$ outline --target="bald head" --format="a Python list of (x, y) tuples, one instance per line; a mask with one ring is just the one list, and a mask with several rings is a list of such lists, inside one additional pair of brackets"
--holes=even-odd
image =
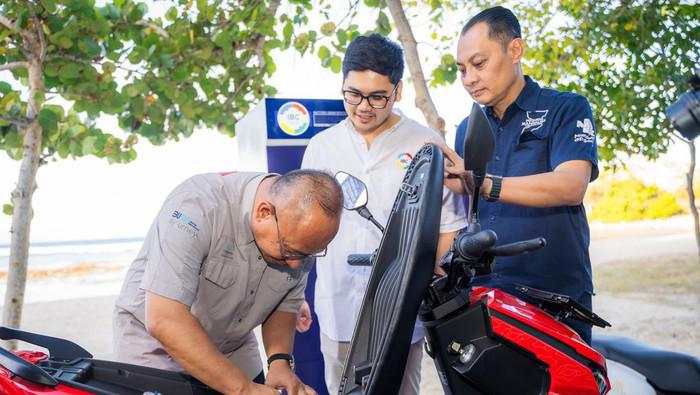
[[(340, 216), (342, 209), (342, 190), (340, 186), (333, 176), (326, 172), (317, 170), (294, 170), (277, 178), (271, 186), (270, 193), (278, 202), (283, 202), (286, 209), (302, 212), (318, 207), (329, 217), (336, 218)], [(294, 213), (286, 213), (293, 215)]]
[(300, 257), (313, 255), (325, 249), (338, 232), (342, 210), (342, 189), (333, 176), (326, 172), (315, 170), (295, 170), (284, 175), (264, 180), (256, 195), (253, 219), (251, 225), (256, 242), (268, 262), (284, 263), (293, 268), (301, 265)]

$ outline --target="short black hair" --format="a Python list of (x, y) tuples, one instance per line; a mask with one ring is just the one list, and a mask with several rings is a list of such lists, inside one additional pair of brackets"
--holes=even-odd
[(324, 212), (327, 216), (336, 218), (340, 217), (342, 210), (343, 196), (342, 189), (339, 184), (331, 174), (325, 171), (308, 169), (303, 169), (299, 170), (294, 170), (278, 177), (271, 186), (270, 191), (273, 196), (291, 196), (292, 190), (296, 190), (302, 194), (301, 207), (297, 207), (303, 210), (314, 204), (318, 205)]
[(460, 36), (465, 34), (470, 28), (479, 23), (483, 22), (487, 24), (489, 28), (489, 38), (496, 40), (501, 42), (504, 48), (515, 38), (521, 38), (521, 28), (518, 19), (510, 9), (500, 6), (496, 6), (481, 11), (470, 19), (464, 26)]
[(342, 64), (343, 79), (346, 79), (349, 71), (363, 71), (370, 70), (388, 77), (392, 84), (396, 85), (402, 78), (404, 69), (403, 52), (402, 48), (396, 43), (377, 33), (373, 33), (367, 36), (358, 36), (348, 45)]

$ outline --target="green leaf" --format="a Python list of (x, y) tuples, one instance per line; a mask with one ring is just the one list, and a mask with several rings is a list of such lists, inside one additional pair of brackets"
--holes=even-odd
[(12, 204), (3, 204), (3, 208), (2, 210), (5, 215), (12, 216), (13, 214), (13, 210), (14, 208)]
[(86, 136), (82, 141), (82, 154), (85, 155), (90, 155), (95, 153), (96, 152), (95, 148), (95, 144), (97, 140), (97, 137), (93, 136)]
[(387, 35), (391, 32), (391, 25), (389, 19), (386, 14), (382, 11), (380, 11), (376, 22), (377, 24), (377, 31), (381, 34), (386, 36)]
[(364, 0), (364, 4), (369, 7), (374, 8), (380, 7), (379, 6), (380, 4), (380, 0)]
[(176, 20), (178, 16), (178, 12), (177, 7), (174, 6), (169, 8), (165, 15), (166, 19), (170, 21), (174, 21)]
[(0, 81), (0, 93), (5, 94), (6, 94), (12, 91), (12, 88), (10, 84), (6, 82), (2, 81)]
[(38, 115), (38, 121), (42, 128), (46, 133), (50, 133), (56, 130), (59, 118), (55, 112), (47, 108), (42, 108)]
[(341, 71), (342, 64), (342, 60), (339, 56), (335, 55), (330, 59), (330, 67), (333, 72), (338, 73)]
[(41, 3), (45, 10), (49, 13), (54, 13), (56, 10), (56, 2), (53, 0), (41, 0)]
[(88, 58), (92, 58), (96, 56), (101, 53), (101, 48), (98, 43), (94, 41), (91, 37), (84, 37), (79, 42), (78, 46), (81, 52), (85, 53)]
[(321, 33), (326, 36), (330, 36), (334, 33), (336, 28), (336, 24), (334, 22), (330, 21), (323, 24), (320, 29)]
[(319, 49), (318, 51), (318, 55), (321, 60), (323, 60), (329, 58), (331, 55), (330, 51), (327, 47), (322, 45)]

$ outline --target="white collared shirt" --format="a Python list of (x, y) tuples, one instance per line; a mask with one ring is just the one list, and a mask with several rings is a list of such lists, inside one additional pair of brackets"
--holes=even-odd
[[(326, 170), (332, 173), (344, 171), (360, 179), (368, 186), (368, 208), (379, 223), (386, 224), (406, 169), (417, 151), (426, 143), (441, 141), (442, 137), (436, 132), (402, 115), (398, 123), (375, 138), (368, 150), (364, 139), (355, 129), (351, 121), (346, 119), (316, 135), (310, 141), (305, 153), (301, 167)], [(344, 210), (338, 234), (329, 245), (327, 255), (317, 259), (317, 277), (315, 295), (315, 307), (321, 330), (326, 336), (335, 341), (350, 341), (360, 309), (371, 271), (370, 267), (351, 266), (347, 264), (347, 255), (357, 253), (371, 253), (379, 246), (382, 234), (374, 225), (355, 212)], [(463, 200), (445, 188), (443, 194), (443, 202), (440, 232), (445, 233), (462, 229), (467, 225)], [(424, 335), (423, 325), (417, 325), (412, 342), (420, 340)]]

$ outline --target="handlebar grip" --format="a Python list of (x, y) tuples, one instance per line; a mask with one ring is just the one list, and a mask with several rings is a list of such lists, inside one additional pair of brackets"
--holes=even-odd
[(352, 266), (371, 266), (372, 264), (371, 260), (372, 254), (350, 254), (347, 259), (347, 263)]
[(460, 234), (455, 241), (456, 250), (458, 254), (465, 258), (473, 257), (477, 258), (483, 254), (484, 252), (495, 244), (497, 240), (497, 236), (495, 232), (491, 230), (485, 230), (470, 234), (468, 233)]
[(503, 245), (496, 247), (490, 248), (487, 252), (493, 256), (513, 256), (540, 249), (546, 246), (546, 239), (541, 237), (537, 238)]

